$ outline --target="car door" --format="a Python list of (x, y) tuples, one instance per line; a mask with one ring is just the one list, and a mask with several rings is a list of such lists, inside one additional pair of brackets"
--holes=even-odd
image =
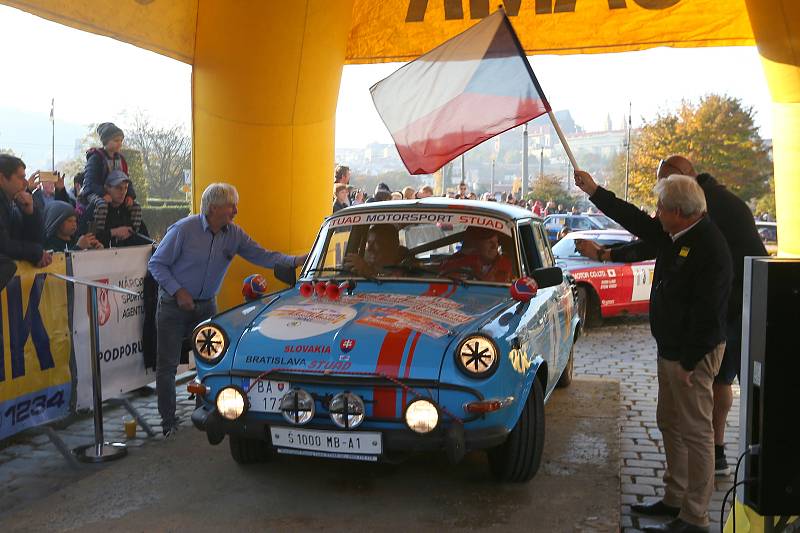
[[(557, 302), (559, 287), (548, 287), (539, 289), (535, 298), (530, 301), (529, 305), (534, 306), (527, 315), (529, 319), (526, 325), (529, 352), (532, 356), (539, 355), (548, 363), (548, 382), (547, 393), (551, 388), (558, 363), (557, 359), (558, 347), (561, 341), (554, 325), (558, 323)], [(554, 261), (541, 226), (532, 220), (525, 220), (518, 223), (523, 264), (525, 275), (531, 276), (536, 269), (554, 265)]]
[[(574, 312), (574, 297), (570, 284), (563, 281), (560, 285), (551, 288), (553, 292), (551, 299), (551, 311), (553, 318), (552, 327), (553, 331), (552, 336), (553, 340), (554, 362), (551, 373), (554, 377), (553, 385), (566, 366), (572, 346), (572, 320)], [(537, 249), (542, 260), (542, 266), (546, 268), (555, 266), (555, 259), (552, 253), (551, 247), (547, 240), (543, 229), (534, 223)]]

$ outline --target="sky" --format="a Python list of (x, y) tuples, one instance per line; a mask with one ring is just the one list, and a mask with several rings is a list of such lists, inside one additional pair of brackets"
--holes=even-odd
[[(0, 147), (14, 149), (15, 132), (3, 129), (4, 115), (8, 109), (49, 114), (51, 98), (55, 99), (56, 127), (60, 121), (86, 125), (111, 120), (125, 123), (125, 116), (142, 110), (158, 125), (184, 124), (188, 128), (191, 118), (191, 66), (114, 40), (61, 26), (8, 7), (0, 6), (0, 47), (4, 64), (4, 81), (0, 85)], [(603, 129), (609, 113), (615, 128), (619, 128), (631, 104), (634, 127), (662, 112), (676, 108), (683, 98), (694, 102), (707, 93), (718, 93), (740, 98), (744, 105), (754, 107), (756, 123), (765, 139), (772, 135), (771, 101), (757, 52), (752, 46), (722, 48), (684, 49), (659, 48), (646, 51), (613, 54), (531, 57), (530, 61), (542, 87), (554, 110), (569, 109), (577, 123), (589, 132)], [(389, 135), (376, 113), (369, 94), (369, 87), (398, 68), (400, 63), (344, 66), (337, 110), (336, 143), (337, 148), (359, 148), (371, 142), (391, 143)], [(69, 140), (56, 140), (60, 147), (70, 145)], [(15, 139), (30, 145), (40, 141)], [(49, 146), (49, 138), (40, 144)]]

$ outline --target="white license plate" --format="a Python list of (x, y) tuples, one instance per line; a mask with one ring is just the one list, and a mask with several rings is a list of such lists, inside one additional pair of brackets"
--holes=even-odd
[(271, 427), (272, 446), (306, 450), (347, 454), (382, 454), (382, 435), (378, 432), (348, 432), (287, 428), (286, 427)]
[(280, 412), (280, 398), (290, 390), (290, 386), (288, 382), (271, 381), (262, 380), (255, 383), (249, 391), (248, 396), (250, 403), (250, 410), (257, 412), (266, 412), (275, 413)]

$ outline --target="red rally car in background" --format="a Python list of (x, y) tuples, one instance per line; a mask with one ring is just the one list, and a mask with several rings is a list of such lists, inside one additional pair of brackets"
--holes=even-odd
[(636, 238), (628, 232), (623, 230), (593, 230), (573, 232), (568, 234), (551, 248), (559, 266), (574, 277), (578, 290), (578, 310), (582, 323), (591, 326), (599, 325), (603, 318), (624, 314), (647, 314), (649, 310), (649, 299), (655, 260), (630, 263), (599, 262), (580, 255), (575, 248), (575, 239), (582, 239), (595, 241), (605, 246), (613, 246), (628, 243)]

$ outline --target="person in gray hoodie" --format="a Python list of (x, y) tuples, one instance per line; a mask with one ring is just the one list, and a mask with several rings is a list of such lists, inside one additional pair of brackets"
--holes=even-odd
[(89, 233), (79, 236), (77, 235), (78, 223), (75, 208), (67, 202), (52, 200), (44, 209), (45, 233), (44, 248), (55, 252), (94, 249), (102, 249), (103, 245), (96, 238), (93, 234)]

